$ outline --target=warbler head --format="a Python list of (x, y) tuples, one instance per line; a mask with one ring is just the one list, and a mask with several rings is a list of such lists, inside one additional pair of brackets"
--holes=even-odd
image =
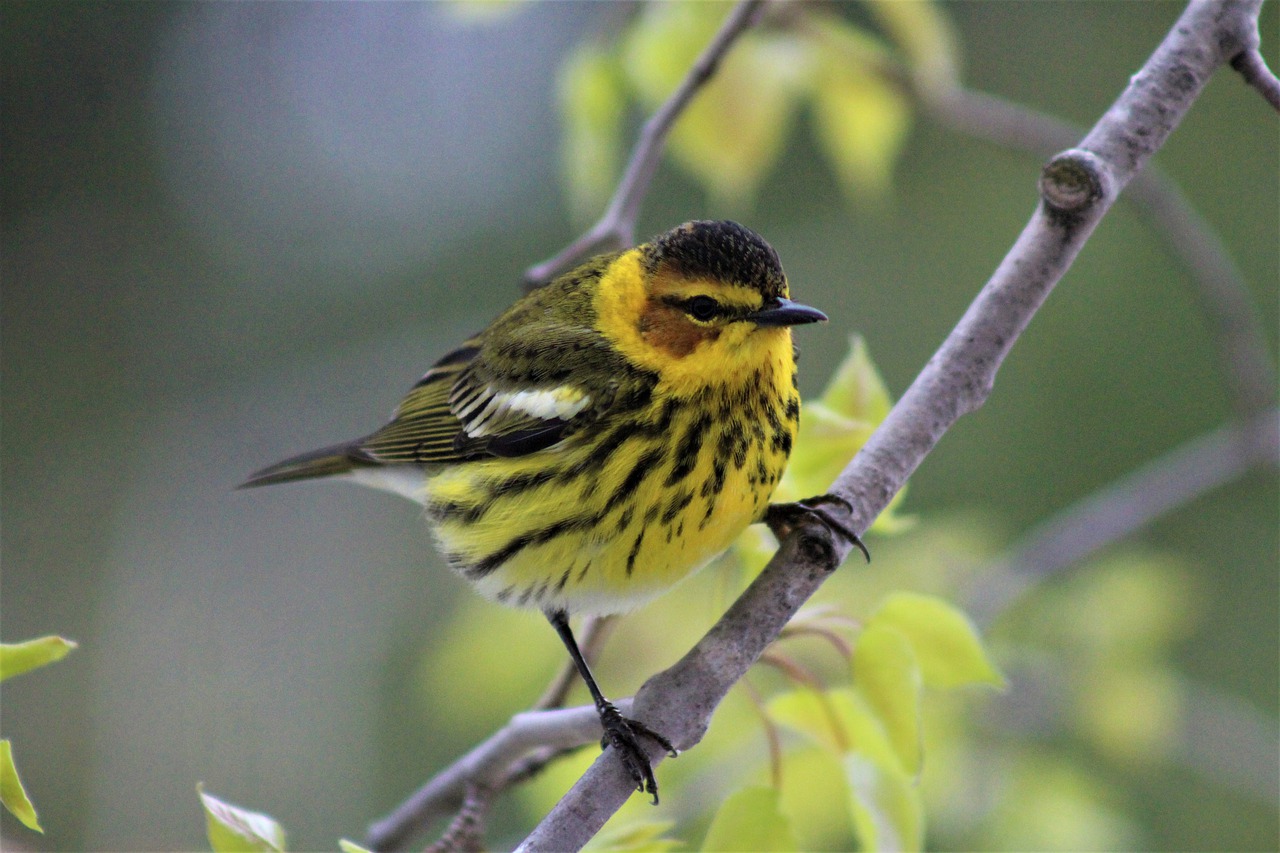
[(759, 235), (732, 221), (693, 221), (680, 226), (618, 257), (604, 270), (595, 302), (602, 333), (633, 363), (654, 371), (672, 381), (705, 385), (751, 374), (763, 362), (792, 361), (790, 326), (827, 320), (822, 311), (791, 301), (787, 280), (775, 251)]

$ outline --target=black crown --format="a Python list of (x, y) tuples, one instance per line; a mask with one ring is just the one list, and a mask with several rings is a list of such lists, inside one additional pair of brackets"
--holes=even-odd
[(786, 286), (784, 274), (776, 251), (756, 233), (733, 221), (692, 221), (678, 227), (655, 239), (646, 254), (647, 266), (651, 271), (666, 262), (688, 277), (701, 276), (739, 283), (757, 289), (766, 300), (782, 296)]

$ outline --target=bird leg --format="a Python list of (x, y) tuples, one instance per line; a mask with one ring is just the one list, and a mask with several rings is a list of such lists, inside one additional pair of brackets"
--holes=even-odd
[(673, 758), (678, 754), (671, 742), (664, 736), (638, 721), (623, 716), (617, 708), (603, 696), (571, 631), (566, 612), (561, 610), (545, 613), (548, 619), (559, 635), (592, 696), (604, 731), (600, 747), (613, 746), (639, 792), (652, 794), (654, 805), (658, 803), (658, 787), (648, 755), (639, 742), (641, 735), (659, 743)]

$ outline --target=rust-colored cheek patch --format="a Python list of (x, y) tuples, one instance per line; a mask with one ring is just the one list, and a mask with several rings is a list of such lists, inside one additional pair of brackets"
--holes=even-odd
[(639, 330), (642, 338), (652, 346), (678, 358), (687, 357), (703, 340), (715, 340), (719, 335), (719, 329), (697, 325), (688, 318), (683, 311), (654, 299), (650, 299), (640, 319)]

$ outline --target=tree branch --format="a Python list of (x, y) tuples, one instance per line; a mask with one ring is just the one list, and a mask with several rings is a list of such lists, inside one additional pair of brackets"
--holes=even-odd
[(1269, 410), (1241, 424), (1230, 425), (1194, 439), (1070, 507), (1030, 532), (1021, 542), (984, 569), (966, 598), (966, 610), (980, 626), (986, 627), (1034, 585), (1195, 498), (1234, 479), (1257, 466), (1280, 464), (1280, 411)]
[[(589, 706), (568, 714), (546, 713), (560, 707), (579, 677), (573, 661), (566, 661), (530, 711), (515, 716), (500, 730), (421, 787), (386, 816), (369, 826), (365, 846), (380, 851), (399, 849), (434, 820), (456, 809), (461, 809), (441, 842), (447, 845), (448, 837), (474, 831), (490, 801), (509, 787), (529, 777), (563, 753), (599, 739), (598, 713)], [(578, 634), (580, 649), (588, 662), (594, 662), (616, 621), (613, 615), (586, 618)], [(625, 712), (628, 700), (616, 704)]]
[[(1187, 201), (1176, 184), (1154, 163), (1133, 178), (1127, 197), (1189, 273), (1201, 310), (1211, 323), (1209, 328), (1237, 417), (1246, 418), (1275, 404), (1276, 378), (1256, 307), (1245, 283), (1216, 232)], [(1045, 155), (1071, 144), (1083, 132), (1062, 120), (987, 94), (957, 86), (943, 93), (917, 91), (923, 106), (937, 120), (972, 137)]]
[[(876, 432), (833, 485), (833, 491), (851, 502), (851, 528), (864, 531), (955, 421), (985, 402), (1003, 359), (1120, 192), (1171, 133), (1214, 71), (1256, 41), (1256, 18), (1261, 0), (1198, 0), (1192, 3), (1124, 92), (1077, 148), (1060, 154), (1046, 166), (1041, 181), (1041, 201), (1019, 239), (959, 323)], [(846, 541), (833, 541), (825, 528), (804, 528), (788, 538), (766, 568), (703, 639), (679, 663), (650, 679), (635, 697), (633, 716), (669, 736), (680, 749), (699, 741), (717, 704), (849, 551)], [(633, 792), (633, 785), (610, 750), (605, 751), (518, 849), (527, 851), (580, 849)], [(656, 750), (650, 756), (656, 764), (664, 756)]]
[[(523, 712), (512, 717), (506, 725), (436, 776), (387, 816), (373, 824), (367, 833), (366, 846), (373, 850), (392, 850), (401, 848), (414, 833), (431, 822), (459, 808), (470, 784), (494, 790), (511, 776), (513, 766), (518, 770), (522, 759), (535, 751), (546, 751), (549, 755), (600, 741), (599, 713), (590, 705), (573, 708)], [(629, 700), (615, 702), (623, 713), (629, 713)]]
[(1241, 74), (1247, 84), (1258, 90), (1272, 107), (1280, 113), (1280, 81), (1268, 67), (1259, 50), (1255, 48), (1243, 51), (1231, 60), (1232, 67)]
[(634, 244), (636, 222), (641, 204), (659, 165), (666, 139), (674, 123), (692, 98), (713, 76), (721, 61), (737, 38), (757, 23), (766, 5), (764, 0), (742, 0), (731, 12), (714, 38), (694, 64), (681, 84), (663, 105), (646, 122), (637, 141), (623, 177), (603, 216), (583, 235), (555, 256), (528, 269), (525, 274), (526, 288), (531, 289), (541, 286), (590, 255), (624, 248)]

